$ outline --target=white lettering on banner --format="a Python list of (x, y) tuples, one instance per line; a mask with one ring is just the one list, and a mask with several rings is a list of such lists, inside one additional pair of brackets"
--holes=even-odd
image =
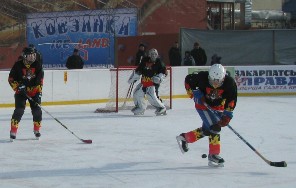
[(255, 77), (251, 78), (247, 77), (236, 77), (236, 81), (238, 86), (243, 85), (241, 86), (246, 86), (246, 85), (250, 86), (255, 85), (296, 85), (296, 77), (265, 77), (267, 78), (261, 77)]
[(105, 10), (92, 10), (91, 12), (87, 11), (74, 12), (64, 12), (52, 14), (42, 13), (44, 14), (28, 14), (28, 26), (32, 28), (32, 33), (35, 39), (44, 38), (50, 36), (63, 35), (73, 33), (80, 33), (91, 34), (98, 33), (113, 34), (117, 36), (126, 36), (130, 35), (130, 31), (131, 25), (135, 24), (134, 20), (138, 19), (137, 18), (136, 9), (120, 9), (115, 10), (111, 13)]

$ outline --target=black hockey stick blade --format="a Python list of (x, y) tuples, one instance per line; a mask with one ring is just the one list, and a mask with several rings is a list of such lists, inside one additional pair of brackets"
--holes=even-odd
[(287, 163), (284, 161), (280, 161), (282, 162), (270, 162), (270, 166), (279, 167), (287, 167)]
[(81, 139), (82, 142), (88, 144), (92, 144), (92, 140), (87, 140)]

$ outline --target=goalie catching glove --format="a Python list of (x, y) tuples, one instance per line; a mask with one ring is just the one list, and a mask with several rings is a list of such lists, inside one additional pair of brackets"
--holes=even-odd
[(158, 84), (160, 84), (163, 80), (165, 77), (165, 75), (161, 73), (158, 74), (152, 77), (153, 83)]
[(129, 84), (134, 83), (140, 79), (141, 77), (141, 75), (134, 71), (133, 72), (129, 78), (128, 81)]

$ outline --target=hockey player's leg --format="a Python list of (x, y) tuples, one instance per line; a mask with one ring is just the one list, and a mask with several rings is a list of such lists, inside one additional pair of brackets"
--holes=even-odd
[(224, 165), (224, 159), (219, 155), (220, 153), (220, 134), (218, 134), (210, 133), (209, 138), (209, 147), (208, 164), (210, 166), (219, 167), (223, 167)]
[[(37, 138), (38, 140), (41, 135), (40, 131), (42, 118), (42, 111), (40, 107), (35, 104), (31, 101), (29, 101), (30, 103), (31, 110), (33, 118), (33, 132), (36, 138)], [(33, 98), (34, 102), (35, 100), (39, 105), (41, 101), (37, 100)]]
[(16, 136), (19, 125), (20, 119), (21, 121), (22, 116), (24, 113), (24, 108), (16, 108), (14, 111), (13, 116), (12, 114), (11, 122), (10, 137), (11, 141), (12, 139), (16, 139)]
[(15, 138), (16, 140), (16, 136), (19, 125), (19, 123), (24, 113), (26, 102), (26, 98), (23, 96), (19, 94), (15, 94), (15, 109), (12, 116), (11, 121), (10, 138), (12, 142)]
[(142, 84), (138, 84), (134, 92), (133, 97), (134, 102), (135, 106), (131, 111), (135, 114), (133, 115), (143, 115), (146, 109), (147, 105), (145, 99), (145, 94), (143, 90)]
[(219, 119), (217, 118), (218, 117), (208, 110), (201, 110), (197, 109), (198, 112), (200, 116), (203, 121), (203, 132), (205, 136), (209, 136), (209, 147), (208, 164), (209, 166), (222, 167), (224, 166), (224, 159), (219, 156), (220, 152), (220, 133), (219, 135), (220, 130), (213, 130), (213, 125), (215, 125)]
[(12, 142), (15, 138), (16, 140), (17, 129), (18, 131), (19, 122), (16, 120), (12, 118), (11, 121), (10, 137), (10, 139)]
[(157, 96), (156, 93), (155, 86), (151, 86), (149, 87), (148, 87), (146, 91), (147, 97), (148, 100), (150, 104), (156, 108), (155, 114), (158, 115), (166, 115), (166, 108), (165, 106)]
[(195, 142), (200, 139), (204, 137), (204, 132), (203, 134), (202, 128), (198, 128), (198, 129), (185, 133), (181, 133), (180, 135), (176, 137), (177, 141), (177, 142), (182, 153), (184, 153), (188, 151), (189, 150), (188, 145), (188, 143), (192, 143)]

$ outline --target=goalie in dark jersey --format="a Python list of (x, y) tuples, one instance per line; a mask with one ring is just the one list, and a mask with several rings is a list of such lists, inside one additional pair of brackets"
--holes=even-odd
[[(185, 88), (189, 97), (194, 99), (196, 109), (203, 122), (201, 127), (186, 133), (183, 133), (176, 137), (182, 153), (188, 152), (188, 143), (193, 143), (206, 136), (209, 138), (209, 150), (208, 161), (210, 166), (214, 165), (217, 166), (223, 166), (224, 160), (223, 158), (219, 156), (220, 152), (220, 135), (221, 127), (224, 127), (228, 125), (233, 116), (233, 111), (235, 108), (237, 100), (237, 87), (234, 79), (230, 76), (226, 75), (226, 69), (220, 64), (215, 64), (210, 67), (209, 71), (202, 71), (197, 74), (190, 74), (185, 77)], [(208, 107), (213, 109), (209, 111)]]
[(135, 70), (130, 77), (128, 81), (130, 84), (140, 79), (141, 81), (134, 90), (133, 97), (134, 102), (135, 106), (131, 111), (136, 115), (143, 115), (145, 111), (147, 106), (145, 98), (146, 95), (149, 102), (152, 106), (156, 108), (155, 115), (166, 115), (166, 107), (162, 102), (158, 95), (158, 89), (161, 83), (167, 74), (167, 71), (165, 66), (158, 56), (158, 53), (156, 49), (150, 49), (148, 55), (149, 56), (144, 57), (141, 62)]

